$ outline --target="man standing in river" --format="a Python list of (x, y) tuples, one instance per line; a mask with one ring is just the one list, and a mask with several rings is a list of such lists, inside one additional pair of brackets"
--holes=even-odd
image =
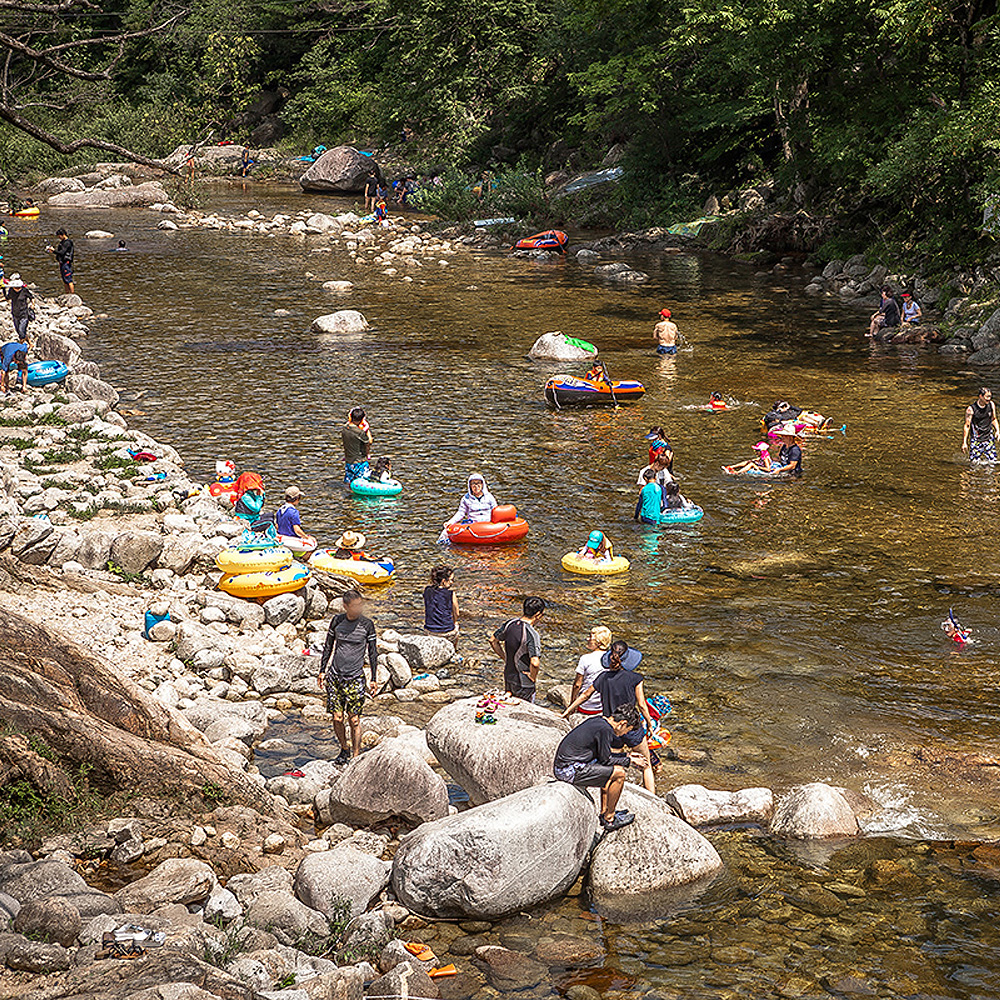
[(982, 387), (976, 400), (966, 409), (963, 435), (962, 452), (968, 454), (971, 462), (978, 463), (997, 463), (996, 443), (1000, 436), (1000, 426), (998, 422), (995, 405), (992, 401), (992, 394), (990, 388)]
[(60, 274), (66, 294), (75, 294), (73, 270), (75, 255), (75, 249), (73, 241), (69, 238), (65, 229), (61, 228), (55, 234), (59, 239), (58, 244), (54, 247), (50, 245), (46, 247), (47, 251), (54, 254), (59, 266)]
[(369, 471), (369, 456), (372, 437), (364, 409), (360, 407), (354, 407), (349, 412), (348, 421), (342, 428), (341, 433), (344, 452), (345, 471), (344, 482), (349, 485), (353, 480), (366, 476)]
[(671, 313), (669, 309), (661, 309), (660, 314), (660, 321), (654, 326), (653, 337), (657, 344), (656, 353), (662, 355), (675, 355), (677, 350), (678, 329), (671, 319)]

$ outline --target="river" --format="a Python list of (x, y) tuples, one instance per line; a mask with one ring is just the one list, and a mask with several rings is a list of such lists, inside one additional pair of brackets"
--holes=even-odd
[[(997, 870), (950, 841), (998, 836), (1000, 812), (975, 786), (913, 758), (922, 751), (991, 750), (1000, 730), (994, 663), (996, 475), (960, 460), (962, 414), (984, 376), (927, 350), (873, 347), (863, 336), (866, 316), (840, 305), (803, 297), (804, 273), (758, 279), (752, 267), (704, 253), (667, 253), (629, 258), (651, 281), (625, 290), (602, 284), (576, 259), (542, 263), (465, 252), (419, 269), (410, 284), (337, 253), (312, 253), (317, 241), (197, 230), (160, 233), (150, 212), (47, 212), (34, 228), (19, 225), (4, 248), (5, 264), (50, 293), (58, 289), (56, 268), (42, 248), (56, 218), (77, 238), (77, 290), (98, 313), (84, 352), (125, 395), (130, 423), (178, 447), (193, 475), (211, 479), (217, 457), (263, 473), (272, 498), (293, 481), (303, 489), (302, 520), (329, 544), (348, 526), (366, 532), (369, 549), (395, 555), (400, 578), (372, 611), (379, 626), (420, 624), (420, 588), (442, 557), (455, 566), (469, 654), (483, 655), (485, 630), (515, 611), (526, 592), (546, 597), (542, 688), (570, 678), (590, 624), (603, 622), (643, 651), (648, 690), (668, 691), (675, 708), (668, 721), (680, 761), (665, 763), (661, 787), (692, 781), (732, 788), (826, 780), (866, 792), (880, 807), (867, 828), (875, 837), (832, 854), (796, 850), (742, 830), (712, 835), (731, 869), (693, 908), (642, 926), (602, 923), (608, 952), (598, 989), (707, 997), (850, 993), (851, 975), (885, 995), (972, 997), (999, 993)], [(530, 361), (526, 353), (538, 334), (557, 329), (595, 342), (614, 376), (639, 378), (648, 389), (641, 403), (615, 411), (554, 412), (543, 405), (542, 384), (555, 367)], [(726, 477), (720, 466), (749, 457), (760, 415), (779, 397), (830, 415), (847, 432), (807, 443), (802, 481), (765, 484)], [(445, 552), (435, 541), (473, 469), (483, 472), (500, 501), (514, 503), (532, 525), (525, 543), (506, 549)], [(650, 423), (669, 431), (683, 493), (707, 511), (699, 524), (650, 532), (630, 520)], [(389, 454), (406, 489), (398, 500), (372, 504), (343, 491), (339, 428), (349, 406), (367, 408), (378, 454)], [(596, 526), (633, 562), (629, 575), (598, 582), (565, 574), (558, 561)], [(347, 207), (277, 188), (213, 193), (212, 208), (228, 213)], [(832, 922), (785, 904), (785, 895), (812, 881), (851, 882), (866, 889)], [(358, 308), (373, 326), (361, 339), (330, 341), (308, 332), (312, 318), (338, 308)], [(671, 359), (653, 355), (649, 332), (661, 306), (668, 305), (690, 346)], [(951, 606), (978, 642), (959, 651), (939, 631)], [(585, 904), (572, 898), (545, 919), (590, 925)], [(725, 414), (694, 410), (716, 389), (740, 403)], [(94, 226), (128, 241), (129, 254), (80, 236)], [(336, 299), (320, 287), (332, 277), (356, 282), (354, 293)]]

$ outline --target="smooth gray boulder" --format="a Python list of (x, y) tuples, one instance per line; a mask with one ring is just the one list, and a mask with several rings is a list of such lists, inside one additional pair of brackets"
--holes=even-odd
[(74, 904), (64, 897), (58, 896), (51, 896), (28, 901), (20, 909), (12, 924), (15, 931), (33, 939), (50, 943), (57, 943), (65, 947), (72, 946), (81, 932), (82, 922), (80, 912)]
[(329, 851), (308, 855), (300, 864), (295, 877), (295, 894), (306, 906), (330, 916), (343, 904), (349, 905), (351, 916), (358, 916), (367, 910), (389, 883), (389, 864), (358, 850), (348, 843), (341, 843)]
[(252, 873), (241, 873), (230, 878), (226, 884), (226, 889), (233, 893), (241, 905), (246, 906), (259, 894), (270, 891), (282, 891), (291, 893), (293, 889), (294, 879), (290, 872), (278, 865), (274, 865)]
[(775, 836), (797, 839), (822, 839), (858, 836), (859, 826), (855, 812), (842, 790), (820, 782), (814, 782), (794, 787), (780, 797), (771, 820), (770, 831)]
[(155, 563), (163, 548), (163, 535), (154, 532), (137, 530), (124, 532), (113, 539), (110, 550), (110, 561), (123, 570), (130, 573), (139, 573)]
[(244, 917), (246, 923), (274, 934), (283, 945), (294, 945), (308, 934), (324, 937), (329, 934), (329, 924), (325, 915), (305, 905), (289, 892), (277, 890), (267, 890), (256, 895), (247, 905)]
[(161, 906), (176, 903), (185, 904), (204, 903), (210, 895), (216, 880), (212, 868), (204, 862), (193, 858), (171, 858), (162, 862), (147, 875), (127, 885), (115, 893), (115, 898), (126, 912), (149, 913)]
[(587, 794), (565, 783), (555, 782), (530, 788), (453, 816), (422, 825), (403, 838), (392, 865), (392, 885), (397, 898), (410, 909), (426, 916), (493, 919), (541, 904), (563, 893), (578, 877), (597, 831), (596, 808)]
[(22, 906), (31, 900), (54, 896), (70, 896), (91, 891), (82, 877), (69, 866), (55, 860), (41, 860), (28, 863), (0, 866), (0, 890), (18, 901)]
[(721, 871), (724, 866), (719, 854), (707, 839), (673, 813), (663, 800), (635, 785), (626, 783), (618, 807), (635, 813), (634, 823), (613, 833), (605, 834), (593, 852), (589, 874), (592, 891), (599, 898), (612, 898), (618, 906), (630, 897), (640, 898), (698, 881)]
[(297, 591), (281, 594), (270, 598), (263, 603), (265, 621), (268, 625), (277, 626), (285, 623), (298, 624), (302, 619), (306, 611), (305, 587)]
[(79, 192), (85, 190), (85, 185), (79, 178), (73, 177), (50, 177), (45, 179), (38, 184), (38, 190), (48, 195), (53, 196), (68, 192)]
[(406, 660), (414, 674), (436, 670), (451, 661), (455, 652), (453, 644), (447, 639), (438, 636), (405, 634), (398, 637), (399, 652)]
[(341, 193), (354, 193), (362, 191), (370, 169), (377, 166), (372, 158), (364, 156), (351, 146), (338, 146), (328, 150), (306, 169), (299, 181), (301, 187), (306, 191)]
[(165, 203), (170, 201), (169, 195), (159, 181), (150, 181), (136, 185), (107, 189), (95, 189), (69, 191), (48, 197), (48, 204), (56, 207), (97, 208), (145, 207), (157, 203)]
[(334, 785), (319, 792), (314, 802), (316, 813), (324, 824), (340, 822), (356, 825), (368, 825), (397, 816), (419, 824), (448, 816), (448, 791), (444, 780), (416, 753), (397, 741), (390, 740), (353, 759)]
[(476, 806), (550, 780), (555, 751), (562, 738), (570, 730), (570, 724), (551, 711), (517, 699), (498, 708), (495, 714), (496, 723), (488, 726), (475, 724), (477, 697), (455, 701), (437, 712), (427, 724), (428, 746), (451, 777), (462, 786)]
[(90, 376), (73, 372), (67, 378), (65, 383), (68, 390), (72, 392), (83, 400), (89, 400), (104, 401), (113, 407), (119, 402), (119, 394), (115, 388), (108, 383)]
[(530, 357), (538, 359), (564, 361), (590, 361), (597, 357), (597, 350), (588, 350), (577, 345), (569, 342), (565, 334), (559, 331), (542, 334), (535, 342), (529, 352)]
[(356, 310), (340, 310), (336, 312), (318, 317), (311, 324), (311, 331), (322, 334), (347, 335), (360, 333), (370, 328), (366, 318)]
[(694, 827), (725, 823), (754, 823), (766, 825), (774, 811), (774, 798), (771, 789), (761, 787), (730, 791), (710, 790), (699, 784), (688, 784), (669, 790), (664, 799), (684, 821)]

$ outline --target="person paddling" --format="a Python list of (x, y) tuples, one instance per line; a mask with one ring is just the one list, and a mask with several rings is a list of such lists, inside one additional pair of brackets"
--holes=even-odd
[(962, 446), (963, 453), (968, 453), (971, 462), (986, 463), (996, 463), (997, 459), (996, 443), (1000, 436), (1000, 428), (990, 388), (982, 387), (979, 391), (978, 397), (966, 410)]

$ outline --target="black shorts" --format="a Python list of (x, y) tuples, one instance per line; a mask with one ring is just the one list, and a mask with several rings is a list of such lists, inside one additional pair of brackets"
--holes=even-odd
[(646, 735), (644, 726), (640, 722), (639, 726), (621, 736), (614, 737), (612, 740), (612, 747), (619, 748), (626, 746), (631, 748), (635, 748), (645, 739)]
[(575, 763), (562, 766), (558, 765), (554, 766), (554, 774), (557, 779), (571, 784), (578, 787), (604, 787), (611, 780), (613, 773), (613, 765), (603, 765), (595, 761), (588, 763)]

